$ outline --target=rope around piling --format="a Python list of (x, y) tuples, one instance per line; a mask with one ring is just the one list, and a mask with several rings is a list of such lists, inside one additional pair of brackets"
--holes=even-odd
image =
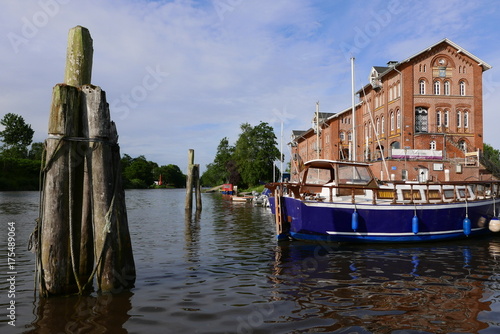
[[(41, 251), (43, 223), (45, 214), (44, 209), (44, 204), (46, 180), (46, 175), (52, 166), (62, 148), (64, 142), (92, 142), (104, 144), (111, 146), (118, 146), (117, 142), (114, 142), (100, 138), (95, 138), (73, 137), (57, 135), (50, 135), (44, 143), (40, 168), (39, 189), (39, 212), (35, 227), (29, 238), (28, 249), (35, 252), (36, 256), (35, 265), (35, 295), (36, 297), (37, 285), (40, 287), (40, 295), (47, 298), (49, 295), (45, 282)], [(98, 256), (93, 266), (93, 270), (83, 286), (77, 271), (74, 245), (73, 216), (72, 207), (74, 204), (72, 196), (73, 190), (70, 181), (69, 188), (69, 232), (70, 252), (72, 271), (74, 278), (78, 288), (78, 294), (81, 296), (92, 282), (103, 259), (108, 238), (114, 218), (113, 214), (115, 210), (115, 199), (117, 195), (117, 178), (121, 176), (116, 172), (113, 194), (108, 210), (105, 215), (105, 238)], [(47, 158), (47, 140), (58, 140), (55, 148), (49, 158)], [(69, 180), (71, 181), (73, 168), (71, 157), (73, 153), (71, 144), (68, 149), (69, 161)], [(91, 196), (91, 218), (92, 230), (95, 232), (93, 196)], [(98, 251), (94, 242), (93, 250), (94, 256)], [(88, 159), (88, 156), (84, 156), (84, 160)], [(90, 185), (92, 188), (92, 181)]]

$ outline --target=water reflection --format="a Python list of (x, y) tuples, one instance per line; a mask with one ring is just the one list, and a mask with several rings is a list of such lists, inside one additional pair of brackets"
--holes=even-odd
[(471, 246), (454, 243), (431, 246), (377, 246), (315, 245), (294, 242), (277, 246), (272, 278), (275, 290), (274, 300), (294, 300), (296, 308), (284, 321), (291, 322), (311, 318), (327, 320), (331, 322), (313, 328), (318, 331), (332, 331), (343, 330), (363, 333), (391, 333), (398, 330), (402, 333), (435, 333), (462, 332), (475, 333), (490, 326), (489, 322), (480, 320), (479, 313), (490, 310), (492, 302), (484, 299), (485, 283), (490, 278), (488, 266), (492, 263), (491, 258), (499, 256), (500, 243), (492, 240)]
[(127, 333), (123, 326), (130, 317), (129, 312), (131, 309), (131, 298), (134, 293), (128, 292), (117, 294), (105, 294), (94, 296), (75, 296), (43, 298), (39, 299), (38, 304), (35, 310), (36, 318), (29, 330), (24, 332), (27, 334), (46, 334), (73, 333)]

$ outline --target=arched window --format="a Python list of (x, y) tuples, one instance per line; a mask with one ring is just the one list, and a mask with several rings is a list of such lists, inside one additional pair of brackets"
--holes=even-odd
[(394, 123), (394, 112), (391, 112), (390, 115), (390, 130), (393, 131), (395, 130)]
[(465, 96), (466, 94), (466, 86), (464, 81), (460, 81), (459, 85), (460, 89), (460, 94), (461, 96)]
[(377, 118), (376, 121), (376, 135), (378, 136), (380, 133), (380, 118)]
[(428, 113), (426, 108), (421, 107), (417, 107), (415, 110), (415, 132), (428, 132), (428, 122), (427, 117)]
[(345, 133), (342, 131), (341, 131), (339, 136), (341, 141), (345, 141)]
[(385, 132), (385, 119), (383, 115), (381, 118), (381, 133), (384, 134)]
[(425, 80), (420, 80), (419, 85), (419, 91), (421, 95), (424, 95), (425, 93)]
[(401, 127), (401, 115), (400, 110), (397, 110), (397, 114), (396, 119), (397, 129), (400, 129)]
[(456, 115), (456, 124), (457, 128), (461, 128), (462, 124), (461, 123), (462, 119), (461, 118), (461, 111), (459, 110), (457, 110)]
[(445, 110), (444, 115), (443, 126), (445, 127), (449, 127), (449, 111), (447, 110)]
[(459, 147), (462, 151), (467, 152), (467, 144), (465, 140), (460, 140), (458, 144), (459, 144)]
[(445, 81), (444, 84), (444, 95), (450, 95), (450, 81)]
[(442, 123), (441, 115), (441, 111), (437, 111), (436, 116), (436, 125), (437, 127), (441, 127), (441, 121)]
[(440, 85), (441, 87), (440, 81), (436, 80), (435, 82), (434, 80), (434, 94), (436, 95), (440, 95)]
[(436, 150), (436, 141), (434, 140), (433, 139), (430, 143), (430, 150)]
[(468, 128), (469, 126), (469, 113), (470, 112), (466, 111), (464, 113), (464, 128)]
[(350, 132), (348, 132), (347, 137), (349, 142), (353, 141), (352, 140), (352, 133)]

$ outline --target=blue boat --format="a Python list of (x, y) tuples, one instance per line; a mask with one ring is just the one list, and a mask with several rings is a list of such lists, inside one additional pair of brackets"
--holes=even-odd
[(303, 240), (345, 242), (386, 242), (390, 243), (425, 242), (478, 236), (500, 231), (500, 221), (497, 217), (500, 198), (500, 181), (476, 181), (427, 183), (407, 182), (381, 182), (374, 177), (369, 165), (364, 163), (317, 159), (305, 163), (300, 183), (287, 182), (266, 184), (272, 195), (269, 202), (276, 219), (277, 239), (282, 240), (296, 239)]

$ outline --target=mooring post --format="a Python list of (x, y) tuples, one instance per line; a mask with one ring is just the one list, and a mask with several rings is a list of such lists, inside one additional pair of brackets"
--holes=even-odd
[(123, 189), (120, 176), (120, 159), (116, 128), (110, 120), (109, 111), (104, 92), (98, 87), (90, 85), (93, 53), (92, 39), (88, 29), (78, 26), (69, 31), (64, 84), (59, 84), (54, 87), (51, 111), (49, 121), (49, 136), (46, 142), (46, 163), (43, 170), (44, 178), (37, 261), (39, 265), (39, 292), (44, 296), (83, 292), (92, 282), (92, 275), (97, 272), (97, 282), (101, 291), (108, 292), (131, 287), (135, 281), (135, 269), (128, 226)]
[(195, 163), (194, 167), (195, 171), (194, 172), (195, 185), (196, 203), (196, 210), (197, 212), (202, 210), (201, 190), (200, 173), (200, 165)]
[(186, 179), (186, 189), (185, 210), (191, 213), (192, 211), (193, 188), (194, 178), (193, 172), (194, 170), (194, 150), (189, 148), (188, 153), (187, 178)]

